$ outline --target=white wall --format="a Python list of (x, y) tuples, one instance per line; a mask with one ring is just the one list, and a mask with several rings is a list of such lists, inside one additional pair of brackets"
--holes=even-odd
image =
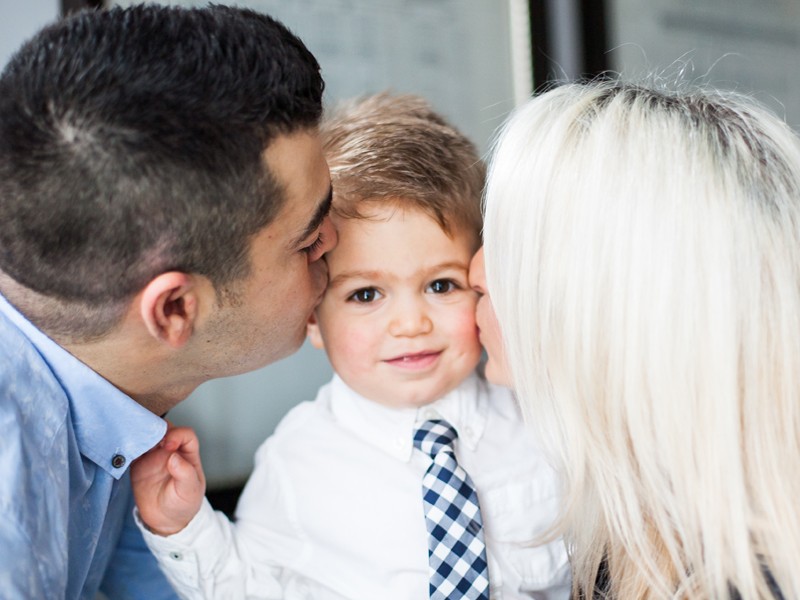
[(0, 67), (4, 67), (8, 60), (21, 44), (33, 35), (43, 26), (56, 19), (59, 11), (59, 0), (0, 0)]

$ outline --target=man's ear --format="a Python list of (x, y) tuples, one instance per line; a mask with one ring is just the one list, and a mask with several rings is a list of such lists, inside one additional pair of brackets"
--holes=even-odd
[(167, 272), (156, 277), (147, 285), (141, 294), (141, 315), (150, 333), (153, 337), (175, 349), (182, 347), (189, 339), (194, 329), (198, 315), (198, 292), (194, 280), (190, 275), (179, 272)]
[(309, 339), (314, 347), (321, 350), (324, 349), (324, 343), (322, 338), (317, 320), (315, 311), (310, 317), (307, 326), (307, 334)]

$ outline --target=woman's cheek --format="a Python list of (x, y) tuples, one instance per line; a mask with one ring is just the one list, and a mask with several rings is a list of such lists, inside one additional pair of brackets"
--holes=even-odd
[(496, 319), (491, 302), (487, 295), (480, 299), (476, 314), (476, 319), (480, 332), (480, 339), (487, 353), (488, 359), (486, 367), (486, 375), (491, 383), (508, 387), (510, 383), (507, 372), (504, 347), (500, 332), (499, 325)]
[(490, 308), (487, 296), (484, 296), (479, 299), (476, 309), (475, 318), (476, 325), (480, 329), (482, 341), (486, 344), (486, 338), (491, 334), (490, 329), (492, 329), (492, 322), (486, 317), (490, 316), (487, 314)]

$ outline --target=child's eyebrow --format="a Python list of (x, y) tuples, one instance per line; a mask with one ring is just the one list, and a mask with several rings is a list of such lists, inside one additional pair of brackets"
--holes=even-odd
[[(330, 289), (341, 285), (351, 279), (361, 279), (370, 280), (387, 279), (394, 280), (398, 279), (397, 275), (375, 270), (371, 271), (359, 270), (353, 270), (340, 273), (330, 280), (328, 287)], [(459, 261), (448, 261), (417, 270), (413, 275), (414, 278), (426, 278), (434, 273), (451, 269), (462, 271), (466, 274), (469, 266)]]
[(339, 274), (335, 277), (331, 279), (328, 285), (328, 289), (336, 287), (351, 279), (365, 279), (369, 280), (382, 279), (387, 275), (381, 271), (365, 271), (355, 270), (353, 271), (346, 271)]

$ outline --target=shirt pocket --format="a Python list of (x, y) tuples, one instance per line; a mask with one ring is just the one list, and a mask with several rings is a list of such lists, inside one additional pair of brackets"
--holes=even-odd
[(554, 522), (558, 513), (560, 497), (554, 484), (535, 480), (518, 481), (483, 491), (480, 497), (481, 511), (484, 520), (486, 541), (489, 548), (500, 569), (504, 588), (514, 588), (520, 591), (543, 591), (556, 586), (562, 586), (569, 583), (569, 570), (566, 549), (561, 538), (541, 545), (534, 545), (535, 539), (547, 530)]

